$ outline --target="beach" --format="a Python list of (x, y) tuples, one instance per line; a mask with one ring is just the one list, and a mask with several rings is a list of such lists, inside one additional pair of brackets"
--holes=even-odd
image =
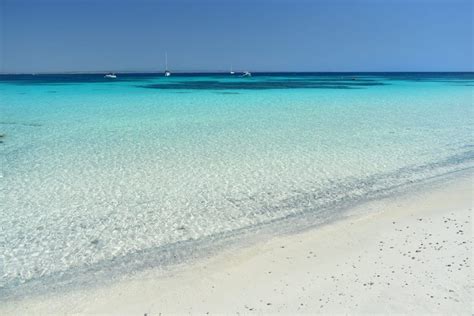
[(0, 0), (0, 167), (0, 315), (36, 315), (346, 315), (474, 315), (473, 227), (474, 181), (474, 76), (472, 28), (472, 0), (352, 1), (160, 1), (132, 0), (111, 1)]
[(469, 213), (472, 196), (470, 185), (474, 165), (472, 83), (473, 73), (322, 73), (256, 73), (250, 78), (209, 73), (162, 75), (160, 74), (120, 74), (113, 82), (97, 74), (0, 75), (3, 102), (0, 103), (2, 202), (0, 209), (0, 314), (101, 313), (150, 314), (169, 313), (315, 313), (388, 311), (466, 311), (469, 276)]
[(328, 314), (341, 313), (362, 314), (371, 313), (446, 314), (472, 314), (472, 215), (473, 197), (472, 172), (468, 172), (421, 187), (416, 187), (402, 194), (361, 204), (351, 210), (350, 216), (335, 222), (298, 233), (274, 237), (243, 246), (234, 246), (215, 255), (199, 259), (188, 265), (178, 265), (165, 271), (147, 270), (125, 281), (103, 287), (99, 285), (87, 289), (4, 302), (0, 307), (1, 315), (36, 314), (85, 315), (89, 314), (132, 315), (203, 314), (293, 314), (316, 313)]

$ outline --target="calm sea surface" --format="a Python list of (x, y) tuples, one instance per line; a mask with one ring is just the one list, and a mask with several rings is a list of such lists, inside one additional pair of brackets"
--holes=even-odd
[(360, 201), (411, 183), (474, 167), (473, 73), (408, 73), (342, 74), (255, 74), (250, 78), (226, 75), (174, 75), (168, 78), (150, 74), (118, 75), (117, 80), (107, 80), (101, 75), (72, 75), (0, 76), (1, 192), (0, 219), (0, 297), (31, 283), (52, 280), (74, 279), (75, 275), (122, 266), (125, 270), (138, 265), (142, 256), (159, 261), (165, 248), (178, 255), (180, 247), (205, 240), (214, 240), (277, 222), (282, 219), (309, 215), (316, 224), (331, 219), (340, 205)]

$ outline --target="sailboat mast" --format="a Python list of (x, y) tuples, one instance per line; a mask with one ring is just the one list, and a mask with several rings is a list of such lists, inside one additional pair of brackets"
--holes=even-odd
[(165, 54), (165, 71), (164, 73), (165, 77), (169, 77), (171, 74), (171, 73), (168, 69), (168, 64), (167, 55), (167, 51)]

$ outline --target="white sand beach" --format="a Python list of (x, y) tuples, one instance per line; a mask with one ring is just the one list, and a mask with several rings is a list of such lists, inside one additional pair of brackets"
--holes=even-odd
[(282, 236), (248, 246), (226, 250), (213, 257), (201, 259), (189, 266), (178, 266), (164, 273), (152, 271), (143, 272), (131, 280), (93, 289), (6, 302), (0, 304), (0, 315), (66, 314), (83, 315), (94, 314), (115, 315), (216, 314), (289, 314), (320, 313), (325, 314), (346, 313), (469, 314), (473, 313), (472, 296), (473, 277), (472, 270), (472, 216), (473, 196), (472, 173), (401, 196), (366, 203), (353, 210), (352, 216), (340, 221), (296, 234)]

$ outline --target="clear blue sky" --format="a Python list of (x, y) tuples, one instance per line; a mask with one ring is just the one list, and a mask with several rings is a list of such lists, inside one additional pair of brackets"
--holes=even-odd
[(168, 52), (170, 69), (174, 71), (205, 71), (228, 70), (232, 64), (235, 70), (268, 71), (473, 71), (473, 31), (474, 0), (250, 0), (231, 1), (223, 0), (164, 0), (0, 0), (0, 72), (116, 71), (156, 71), (164, 69), (164, 52)]

